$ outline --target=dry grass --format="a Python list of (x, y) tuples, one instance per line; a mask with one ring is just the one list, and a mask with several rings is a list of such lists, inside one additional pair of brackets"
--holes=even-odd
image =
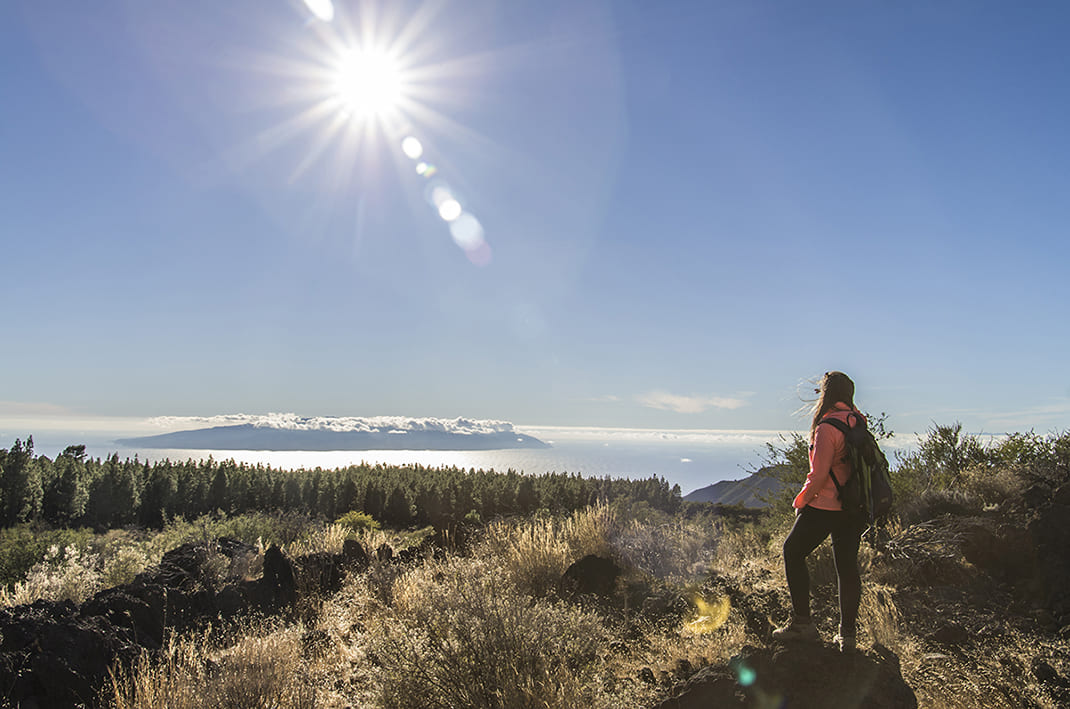
[(151, 662), (145, 659), (130, 672), (112, 676), (111, 698), (116, 709), (195, 709), (208, 706), (238, 709), (250, 708), (291, 707), (297, 709), (316, 706), (316, 689), (305, 680), (302, 671), (300, 633), (296, 627), (262, 634), (255, 633), (242, 638), (233, 646), (213, 652), (207, 650), (208, 637), (188, 637), (170, 642), (162, 659)]
[(341, 524), (331, 524), (315, 527), (307, 534), (289, 544), (285, 549), (286, 553), (292, 557), (295, 557), (322, 552), (333, 554), (341, 553), (345, 539), (351, 534), (351, 530), (348, 526)]
[(488, 526), (486, 533), (476, 552), (480, 556), (496, 559), (505, 574), (523, 592), (536, 597), (543, 597), (551, 591), (570, 564), (588, 554), (615, 557), (610, 541), (620, 524), (615, 512), (605, 504), (576, 512), (564, 519), (546, 516), (520, 521), (497, 521)]
[(379, 664), (379, 700), (384, 707), (526, 707), (575, 706), (592, 703), (606, 634), (596, 617), (567, 605), (531, 600), (485, 559), (457, 559), (431, 561), (413, 569), (396, 583), (393, 609), (375, 619), (367, 647)]
[[(228, 648), (208, 651), (202, 637), (173, 643), (160, 663), (145, 663), (113, 683), (116, 707), (259, 706), (381, 707), (391, 709), (465, 707), (538, 709), (648, 707), (663, 699), (669, 686), (706, 664), (727, 662), (744, 644), (759, 642), (743, 616), (757, 608), (775, 614), (787, 597), (780, 549), (789, 527), (704, 527), (683, 521), (664, 524), (622, 522), (614, 511), (602, 505), (561, 519), (545, 517), (494, 523), (468, 555), (426, 559), (406, 565), (375, 560), (301, 625), (253, 630)], [(885, 646), (901, 658), (903, 675), (925, 707), (1010, 706), (1028, 696), (1039, 707), (1053, 706), (1039, 690), (1012, 690), (998, 683), (1017, 671), (1027, 676), (1034, 652), (1026, 635), (1000, 638), (1001, 648), (978, 657), (940, 651), (903, 622), (895, 587), (925, 570), (891, 558), (896, 549), (925, 550), (934, 558), (924, 563), (951, 563), (950, 550), (934, 544), (929, 524), (894, 531), (890, 551), (878, 564), (871, 548), (863, 544), (859, 557), (864, 581), (859, 621), (864, 644)], [(648, 579), (694, 603), (696, 566), (714, 570), (759, 605), (735, 609), (726, 598), (707, 598), (682, 620), (672, 613), (639, 622), (630, 611), (596, 611), (553, 600), (552, 589), (569, 564), (588, 553), (610, 556), (623, 563), (634, 578)], [(810, 558), (816, 608), (834, 623), (836, 580), (830, 545), (826, 543)], [(368, 548), (403, 542), (376, 530), (361, 530), (361, 542)], [(328, 529), (315, 544), (334, 545)]]

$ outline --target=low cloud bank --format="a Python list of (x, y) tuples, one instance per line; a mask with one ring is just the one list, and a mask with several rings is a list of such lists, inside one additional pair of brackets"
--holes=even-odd
[(238, 426), (252, 426), (259, 429), (273, 429), (283, 431), (321, 431), (343, 433), (402, 434), (416, 432), (467, 435), (481, 435), (511, 433), (515, 432), (512, 422), (473, 419), (460, 417), (451, 419), (393, 416), (365, 417), (331, 417), (325, 416), (305, 417), (290, 413), (273, 413), (258, 415), (237, 413), (205, 417), (190, 417), (162, 416), (153, 418), (149, 421), (159, 427), (171, 430), (207, 427)]

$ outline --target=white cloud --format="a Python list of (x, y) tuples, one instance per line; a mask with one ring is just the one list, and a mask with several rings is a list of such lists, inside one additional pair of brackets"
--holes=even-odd
[(272, 413), (261, 415), (243, 414), (239, 413), (202, 417), (188, 417), (162, 416), (151, 419), (152, 423), (160, 427), (174, 430), (196, 428), (243, 425), (284, 430), (385, 433), (401, 433), (430, 431), (460, 434), (485, 434), (515, 432), (511, 422), (462, 418), (448, 419), (393, 416), (367, 417), (304, 417), (291, 413)]
[(641, 395), (637, 399), (643, 406), (663, 410), (670, 410), (679, 413), (701, 413), (711, 408), (736, 409), (744, 406), (746, 402), (742, 399), (737, 398), (714, 396), (692, 396), (680, 395), (658, 390)]

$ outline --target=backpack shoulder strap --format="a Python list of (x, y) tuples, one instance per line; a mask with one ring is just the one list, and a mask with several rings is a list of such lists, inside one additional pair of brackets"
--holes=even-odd
[(833, 416), (826, 416), (820, 420), (818, 425), (827, 423), (832, 425), (845, 435), (847, 434), (850, 428), (849, 424)]
[[(846, 437), (850, 428), (848, 424), (838, 418), (831, 416), (826, 416), (819, 421), (818, 425), (825, 424), (830, 424), (841, 432)], [(837, 490), (838, 496), (842, 498), (842, 487), (830, 466), (829, 474), (832, 479)]]

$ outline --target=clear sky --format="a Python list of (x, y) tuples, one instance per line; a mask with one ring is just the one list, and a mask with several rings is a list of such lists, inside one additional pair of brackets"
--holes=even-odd
[[(1070, 5), (1060, 2), (839, 2), (498, 0), (336, 2), (292, 0), (10, 1), (0, 4), (0, 297), (6, 322), (0, 340), (0, 415), (142, 416), (290, 412), (302, 415), (474, 417), (533, 424), (667, 428), (790, 429), (806, 425), (798, 417), (800, 381), (835, 368), (853, 375), (863, 409), (888, 412), (890, 428), (904, 433), (958, 420), (975, 432), (1070, 428), (1070, 49)], [(351, 92), (373, 90), (343, 69), (345, 56), (393, 61), (394, 79), (373, 106)]]

